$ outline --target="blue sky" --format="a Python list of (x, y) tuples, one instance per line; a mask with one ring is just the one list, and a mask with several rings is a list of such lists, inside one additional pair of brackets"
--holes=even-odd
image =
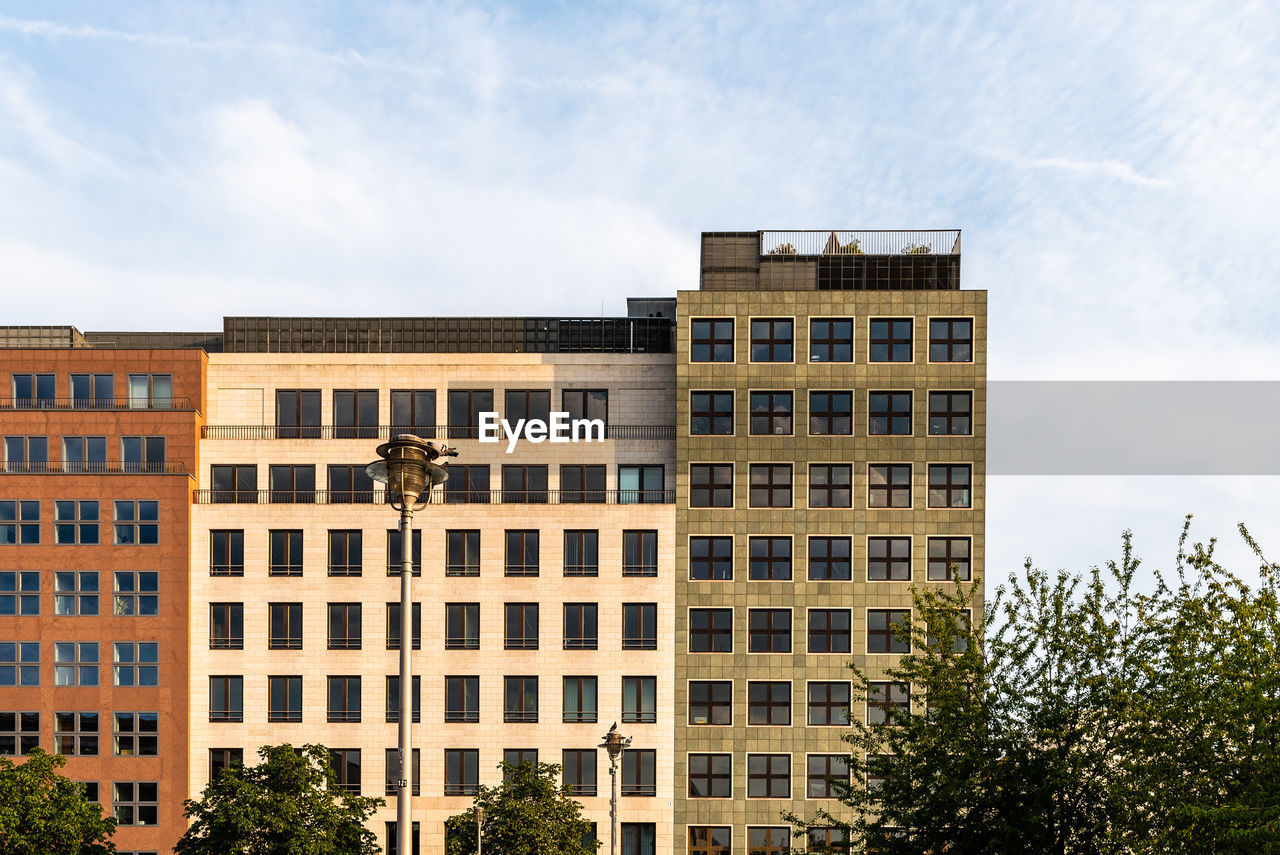
[[(964, 285), (990, 291), (992, 379), (1280, 379), (1277, 286), (1280, 246), (1280, 7), (1266, 3), (1122, 4), (1086, 1), (1069, 4), (780, 3), (639, 3), (488, 5), (416, 3), (0, 3), (0, 275), (7, 323), (72, 323), (83, 329), (218, 329), (222, 314), (348, 314), (388, 302), (404, 314), (621, 314), (624, 297), (695, 288), (700, 230), (775, 228), (964, 228)], [(1199, 512), (1207, 535), (1247, 520), (1280, 551), (1280, 523), (1270, 523), (1280, 491), (1269, 479), (991, 479), (989, 506), (992, 575), (1031, 552), (1050, 565), (1082, 566), (1114, 554), (1120, 528), (1134, 526), (1152, 558), (1170, 554), (1182, 512)]]

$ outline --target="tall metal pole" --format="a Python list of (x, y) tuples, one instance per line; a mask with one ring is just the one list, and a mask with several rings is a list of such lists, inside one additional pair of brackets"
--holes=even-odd
[(612, 754), (610, 770), (611, 782), (610, 817), (610, 855), (617, 855), (617, 774), (618, 754)]
[(412, 504), (405, 502), (401, 510), (400, 531), (402, 554), (400, 577), (400, 610), (399, 703), (398, 751), (400, 775), (397, 788), (397, 855), (412, 855), (411, 842), (410, 779), (411, 773), (409, 759), (411, 755), (411, 635), (412, 625), (411, 602), (412, 548)]

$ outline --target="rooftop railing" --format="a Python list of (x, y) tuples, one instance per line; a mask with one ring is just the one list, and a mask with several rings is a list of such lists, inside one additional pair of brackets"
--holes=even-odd
[(834, 255), (960, 255), (960, 230), (897, 231), (879, 230), (829, 230), (759, 231), (759, 254), (764, 257)]
[[(675, 490), (450, 490), (438, 488), (428, 492), (428, 502), (434, 504), (672, 504), (675, 500)], [(226, 490), (198, 489), (193, 492), (194, 504), (383, 504), (388, 501), (386, 490)]]
[(114, 461), (92, 462), (34, 462), (6, 461), (0, 463), (0, 473), (13, 474), (187, 474), (185, 464), (181, 462), (126, 462)]
[[(430, 425), (405, 426), (397, 425), (336, 426), (330, 425), (296, 426), (264, 425), (203, 425), (200, 436), (205, 439), (388, 439), (393, 436), (406, 433), (429, 439), (474, 439), (478, 437), (478, 428), (467, 426)], [(675, 438), (675, 425), (610, 425), (605, 425), (605, 438), (620, 440), (669, 440)]]
[(92, 397), (74, 398), (38, 398), (14, 398), (0, 399), (0, 410), (71, 410), (88, 411), (92, 410), (111, 411), (137, 410), (142, 411), (169, 410), (188, 411), (193, 410), (190, 397), (143, 398), (96, 398)]

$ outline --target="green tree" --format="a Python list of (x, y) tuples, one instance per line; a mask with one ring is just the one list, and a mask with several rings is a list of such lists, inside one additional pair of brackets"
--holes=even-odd
[(499, 786), (479, 786), (472, 810), (452, 816), (446, 821), (447, 855), (472, 855), (476, 849), (476, 831), (474, 805), (483, 808), (482, 833), (483, 851), (511, 855), (543, 855), (550, 852), (559, 855), (590, 855), (596, 851), (595, 843), (590, 840), (591, 824), (581, 816), (581, 804), (569, 796), (568, 789), (559, 785), (560, 767), (554, 764), (524, 763), (515, 766), (502, 763), (503, 781)]
[(101, 805), (86, 800), (84, 785), (60, 774), (57, 770), (65, 765), (66, 758), (34, 749), (22, 764), (0, 756), (0, 851), (8, 855), (104, 855), (116, 852), (111, 837), (117, 824), (114, 818), (104, 817)]
[(284, 744), (259, 748), (261, 763), (255, 766), (233, 765), (207, 785), (200, 800), (187, 800), (184, 813), (192, 824), (174, 848), (177, 855), (375, 855), (381, 851), (374, 835), (363, 823), (384, 800), (349, 794), (339, 789), (326, 747), (309, 743), (298, 749)]

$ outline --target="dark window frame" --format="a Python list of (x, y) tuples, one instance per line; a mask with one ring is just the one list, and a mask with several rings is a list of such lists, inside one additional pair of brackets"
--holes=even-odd
[(930, 436), (973, 436), (973, 391), (953, 390), (929, 390), (928, 395), (928, 432)]
[(902, 582), (911, 582), (913, 575), (912, 537), (908, 536), (869, 536), (867, 540), (867, 581)]
[(913, 436), (914, 396), (912, 390), (870, 390), (868, 394), (868, 417), (867, 430), (868, 436)]
[(689, 361), (693, 363), (732, 363), (736, 361), (735, 347), (736, 325), (735, 319), (731, 317), (701, 317), (690, 319), (690, 344)]
[(795, 396), (792, 390), (751, 390), (749, 394), (749, 427), (748, 434), (754, 436), (794, 436)]
[(750, 343), (749, 355), (751, 363), (793, 363), (795, 354), (795, 319), (788, 317), (753, 317), (749, 319)]
[(756, 508), (790, 508), (794, 506), (794, 468), (792, 463), (750, 463), (748, 467), (749, 507)]
[[(854, 363), (854, 319), (850, 317), (822, 317), (810, 319), (809, 327), (810, 363)], [(847, 337), (840, 335), (839, 325), (847, 325), (848, 331)], [(819, 329), (822, 324), (825, 328)]]
[(699, 390), (690, 392), (690, 408), (689, 435), (730, 436), (735, 434), (734, 413), (734, 392), (730, 390)]

